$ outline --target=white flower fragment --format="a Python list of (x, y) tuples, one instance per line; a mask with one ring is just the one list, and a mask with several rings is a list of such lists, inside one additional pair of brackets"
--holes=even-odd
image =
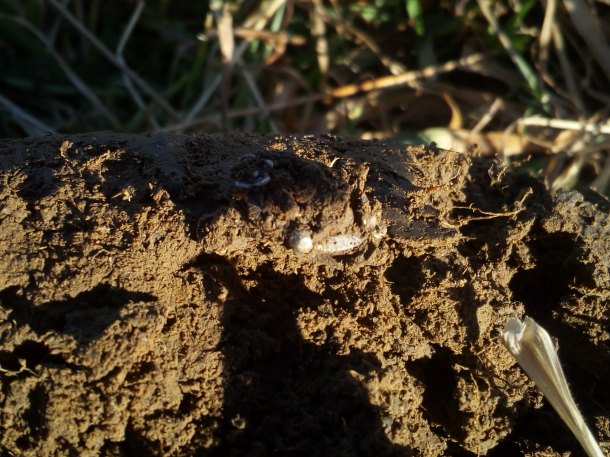
[(539, 325), (532, 319), (526, 316), (524, 322), (515, 317), (511, 318), (504, 327), (502, 337), (506, 346), (518, 363), (539, 388), (550, 403), (576, 437), (589, 457), (604, 457), (600, 448), (585, 422), (574, 401), (570, 392), (556, 352), (549, 335), (544, 328)]

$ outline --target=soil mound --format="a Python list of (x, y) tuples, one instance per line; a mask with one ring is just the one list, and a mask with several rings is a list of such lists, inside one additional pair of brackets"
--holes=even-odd
[(499, 341), (499, 330), (514, 312), (532, 316), (556, 338), (566, 374), (586, 418), (607, 451), (610, 438), (610, 344), (608, 303), (610, 298), (610, 204), (600, 196), (563, 191), (551, 196), (536, 179), (511, 173), (490, 160), (438, 149), (332, 138), (238, 135), (148, 136), (99, 134), (0, 142), (0, 454), (25, 456), (218, 455), (420, 455), (563, 455), (567, 450), (580, 454), (577, 443)]

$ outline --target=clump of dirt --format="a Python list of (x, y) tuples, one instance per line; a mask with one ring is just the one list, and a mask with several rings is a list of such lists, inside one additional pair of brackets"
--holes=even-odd
[(556, 337), (569, 381), (587, 419), (607, 450), (610, 437), (610, 390), (603, 388), (610, 376), (609, 300), (610, 296), (610, 204), (600, 197), (562, 190), (552, 197), (536, 179), (513, 174), (490, 160), (438, 149), (323, 137), (256, 136), (252, 135), (144, 136), (100, 134), (0, 142), (0, 448), (7, 455), (423, 455), (562, 455), (567, 451), (580, 452), (574, 439), (499, 341), (498, 332), (513, 313), (530, 315)]

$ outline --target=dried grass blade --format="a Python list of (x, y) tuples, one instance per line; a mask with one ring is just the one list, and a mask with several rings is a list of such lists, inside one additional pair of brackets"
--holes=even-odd
[(153, 99), (168, 113), (175, 118), (178, 118), (178, 114), (169, 103), (169, 102), (162, 97), (140, 76), (123, 62), (120, 61), (103, 43), (72, 14), (67, 9), (64, 5), (57, 0), (48, 0), (51, 5), (95, 47), (106, 59), (112, 63), (123, 72), (127, 74), (141, 89)]
[(521, 73), (531, 90), (533, 94), (537, 96), (542, 104), (548, 105), (548, 95), (544, 91), (544, 87), (538, 75), (521, 54), (514, 47), (510, 39), (501, 29), (498, 21), (491, 9), (491, 2), (488, 0), (477, 0), (480, 9), (483, 14), (492, 28), (496, 36), (517, 68)]
[(56, 133), (55, 130), (45, 124), (30, 114), (7, 98), (0, 94), (0, 110), (5, 109), (13, 119), (28, 135), (33, 136), (41, 135), (49, 133)]
[(524, 323), (514, 316), (505, 326), (502, 335), (506, 346), (522, 368), (535, 383), (578, 440), (589, 457), (603, 457), (603, 453), (585, 422), (573, 399), (551, 339), (546, 330), (529, 317), (525, 317)]
[[(249, 29), (256, 31), (262, 30), (278, 9), (286, 3), (286, 0), (270, 0), (272, 1), (262, 3), (258, 11), (243, 22), (243, 27)], [(178, 125), (172, 127), (171, 130), (180, 130), (185, 128), (194, 124), (193, 121), (216, 90), (222, 79), (221, 75), (217, 75), (210, 83), (205, 86), (203, 92), (188, 113)], [(242, 41), (233, 52), (233, 59), (237, 59), (243, 55), (249, 45), (249, 41)]]
[(310, 15), (312, 26), (312, 35), (314, 38), (316, 45), (316, 54), (321, 77), (321, 91), (325, 93), (328, 79), (328, 72), (330, 67), (329, 46), (326, 36), (326, 26), (323, 19), (324, 7), (321, 0), (312, 0), (313, 8), (310, 13)]
[(221, 70), (221, 117), (223, 130), (228, 130), (228, 109), (230, 85), (230, 81), (233, 69), (234, 54), (235, 48), (233, 28), (233, 17), (226, 4), (224, 7), (216, 12), (217, 22), (218, 37), (221, 54), (222, 63)]
[(592, 14), (590, 5), (586, 2), (582, 0), (564, 0), (565, 7), (568, 12), (574, 25), (582, 38), (587, 44), (592, 53), (608, 79), (610, 79), (610, 47), (605, 37), (600, 24), (596, 17)]

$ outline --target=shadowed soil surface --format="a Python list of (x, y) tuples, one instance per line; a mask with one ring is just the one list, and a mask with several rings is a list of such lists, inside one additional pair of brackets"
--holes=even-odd
[(537, 179), (513, 173), (490, 160), (438, 149), (323, 137), (295, 137), (243, 135), (133, 136), (104, 133), (0, 142), (0, 456), (242, 455), (365, 456), (583, 455), (574, 438), (504, 348), (498, 333), (512, 314), (531, 316), (553, 335), (576, 399), (606, 453), (610, 446), (610, 344), (608, 303), (610, 298), (610, 205), (601, 196), (562, 190), (551, 196)]

